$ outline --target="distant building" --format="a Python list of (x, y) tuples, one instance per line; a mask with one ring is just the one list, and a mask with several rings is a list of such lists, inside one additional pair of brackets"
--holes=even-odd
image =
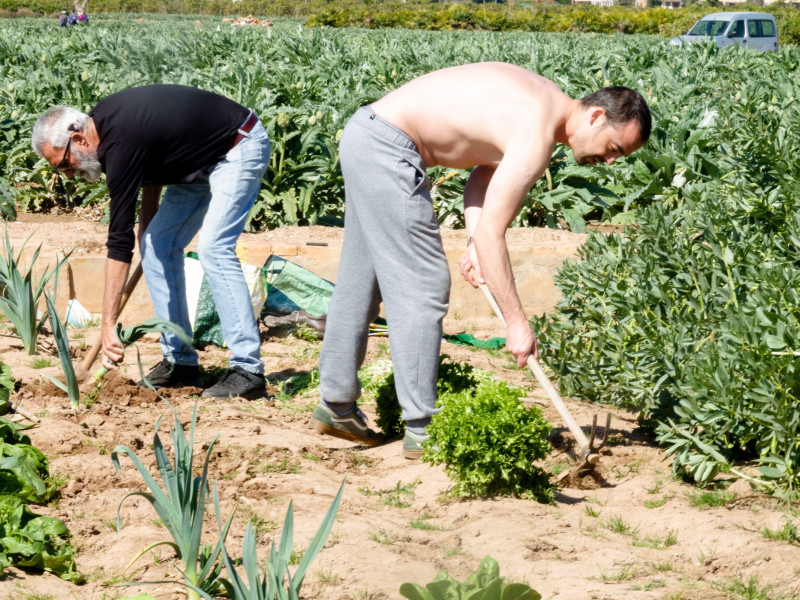
[[(723, 6), (735, 6), (745, 4), (753, 4), (761, 6), (767, 6), (782, 1), (780, 0), (720, 0), (720, 4)], [(783, 0), (785, 4), (796, 7), (800, 7), (800, 0)]]
[(610, 0), (572, 0), (572, 4), (576, 5), (581, 4), (588, 4), (594, 6), (600, 6), (609, 7), (617, 5), (628, 5), (632, 3), (630, 1)]

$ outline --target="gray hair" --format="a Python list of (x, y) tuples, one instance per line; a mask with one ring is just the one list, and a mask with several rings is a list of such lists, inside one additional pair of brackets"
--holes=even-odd
[(85, 130), (89, 122), (89, 116), (72, 107), (60, 105), (49, 110), (40, 116), (33, 128), (31, 144), (33, 149), (39, 157), (43, 157), (43, 147), (46, 141), (54, 148), (65, 148), (72, 132)]

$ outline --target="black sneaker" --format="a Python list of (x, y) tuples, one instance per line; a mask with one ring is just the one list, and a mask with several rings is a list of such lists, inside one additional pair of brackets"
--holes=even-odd
[(249, 372), (238, 366), (234, 366), (225, 372), (219, 380), (211, 387), (205, 390), (202, 395), (203, 397), (224, 398), (239, 397), (251, 399), (266, 397), (266, 381), (263, 375)]
[(153, 367), (149, 373), (145, 376), (145, 380), (137, 382), (137, 386), (148, 387), (145, 381), (151, 386), (156, 389), (165, 388), (193, 387), (202, 388), (203, 384), (199, 366), (180, 365), (164, 359)]

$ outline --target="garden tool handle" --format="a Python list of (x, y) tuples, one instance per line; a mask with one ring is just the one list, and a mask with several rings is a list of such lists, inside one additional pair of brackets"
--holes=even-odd
[[(549, 398), (580, 447), (580, 454), (585, 457), (590, 454), (590, 443), (583, 431), (577, 423), (550, 380), (535, 357), (531, 354), (527, 360), (527, 364), (539, 383), (543, 387)], [(503, 314), (491, 292), (485, 284), (479, 282), (475, 280), (495, 313), (500, 319), (504, 326), (506, 325)]]
[[(141, 261), (140, 261), (129, 278), (121, 296), (118, 310), (120, 314), (141, 278), (143, 271)], [(87, 354), (81, 364), (81, 368), (84, 373), (88, 373), (95, 361), (102, 347), (102, 330), (98, 335), (96, 341)]]

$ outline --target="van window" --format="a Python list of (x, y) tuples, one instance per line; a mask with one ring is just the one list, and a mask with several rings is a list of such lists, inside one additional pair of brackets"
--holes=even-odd
[(728, 24), (728, 21), (711, 20), (701, 20), (695, 24), (695, 25), (687, 34), (691, 36), (714, 36), (721, 35), (725, 30)]
[(732, 24), (731, 29), (727, 37), (736, 38), (744, 38), (744, 20), (737, 20)]
[(763, 19), (759, 19), (757, 20), (748, 20), (748, 33), (750, 37), (775, 37), (775, 28), (774, 24), (771, 20)]

